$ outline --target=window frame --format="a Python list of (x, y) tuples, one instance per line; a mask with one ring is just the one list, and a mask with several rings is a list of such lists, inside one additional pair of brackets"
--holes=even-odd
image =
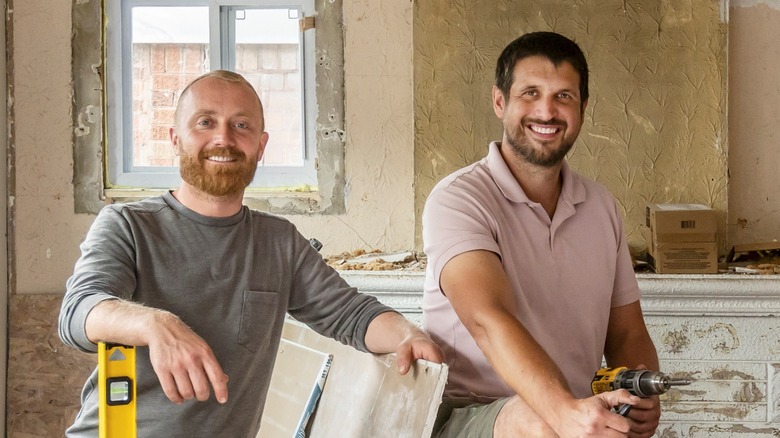
[[(248, 9), (292, 8), (301, 10), (301, 18), (315, 15), (314, 0), (189, 0), (185, 2), (168, 0), (112, 0), (105, 4), (105, 15), (109, 25), (105, 28), (106, 88), (105, 104), (106, 116), (105, 186), (109, 189), (131, 188), (144, 190), (176, 187), (180, 182), (178, 167), (144, 167), (132, 165), (133, 140), (132, 123), (132, 66), (130, 9), (140, 6), (207, 6), (209, 10), (209, 64), (212, 70), (218, 67), (233, 70), (236, 65), (225, 65), (235, 61), (235, 54), (228, 47), (231, 38), (225, 25), (236, 8), (244, 6)], [(299, 64), (301, 72), (302, 107), (301, 120), (304, 162), (302, 167), (294, 166), (259, 166), (254, 179), (248, 190), (294, 190), (299, 192), (314, 191), (318, 189), (316, 121), (317, 115), (315, 52), (315, 28), (300, 32), (300, 43)], [(112, 27), (110, 23), (121, 23)]]

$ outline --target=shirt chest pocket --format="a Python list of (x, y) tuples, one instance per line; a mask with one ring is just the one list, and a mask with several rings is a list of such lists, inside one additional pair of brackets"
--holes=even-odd
[(238, 343), (253, 353), (268, 348), (270, 344), (275, 332), (274, 328), (280, 318), (280, 307), (279, 302), (280, 298), (278, 294), (274, 292), (254, 291), (244, 291), (241, 312), (241, 316), (238, 337)]

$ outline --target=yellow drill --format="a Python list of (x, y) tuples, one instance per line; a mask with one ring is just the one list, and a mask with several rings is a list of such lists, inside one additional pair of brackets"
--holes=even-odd
[[(642, 398), (645, 398), (666, 393), (672, 386), (689, 385), (693, 381), (689, 379), (672, 379), (662, 372), (646, 370), (630, 369), (623, 367), (612, 368), (606, 367), (597, 371), (591, 385), (593, 394), (598, 394), (609, 391), (620, 389), (626, 389), (632, 394)], [(618, 413), (623, 416), (627, 415), (632, 405), (625, 404), (618, 409)]]

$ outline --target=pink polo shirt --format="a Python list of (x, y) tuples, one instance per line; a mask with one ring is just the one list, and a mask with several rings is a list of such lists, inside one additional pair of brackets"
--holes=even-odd
[(496, 253), (501, 259), (516, 298), (516, 316), (564, 373), (575, 396), (583, 398), (591, 395), (590, 384), (592, 377), (601, 364), (610, 309), (640, 300), (640, 293), (629, 255), (620, 213), (612, 196), (604, 187), (573, 172), (565, 162), (562, 169), (563, 185), (554, 217), (550, 219), (541, 204), (530, 201), (514, 178), (500, 153), (498, 143), (490, 143), (488, 157), (450, 175), (438, 183), (427, 199), (423, 215), (424, 249), (428, 259), (423, 302), (423, 325), (444, 350), (449, 368), (449, 378), (444, 397), (470, 398), (481, 403), (515, 394), (497, 375), (439, 288), (441, 270), (453, 256), (474, 250), (487, 250)]

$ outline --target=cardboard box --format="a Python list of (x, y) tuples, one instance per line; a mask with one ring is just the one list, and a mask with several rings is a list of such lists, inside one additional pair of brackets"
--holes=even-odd
[(652, 233), (656, 241), (669, 242), (709, 242), (717, 240), (717, 216), (716, 211), (704, 205), (698, 204), (648, 204), (646, 208), (646, 225)]
[(646, 227), (643, 232), (647, 244), (648, 262), (658, 274), (697, 274), (718, 272), (717, 247), (717, 214), (715, 210), (700, 204), (649, 204), (646, 209)]

